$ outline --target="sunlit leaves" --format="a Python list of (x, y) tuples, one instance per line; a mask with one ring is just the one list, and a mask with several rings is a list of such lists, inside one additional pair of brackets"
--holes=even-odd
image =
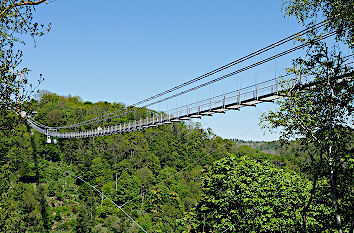
[[(311, 182), (292, 171), (285, 171), (276, 167), (268, 162), (258, 162), (247, 156), (239, 158), (231, 154), (229, 157), (220, 160), (214, 163), (204, 178), (202, 182), (204, 193), (200, 202), (196, 208), (196, 218), (198, 221), (198, 226), (195, 232), (200, 232), (204, 229), (205, 232), (221, 232), (229, 227), (233, 230), (239, 232), (271, 232), (278, 231), (295, 232), (301, 230), (302, 220), (302, 209), (309, 197), (309, 191), (311, 188)], [(308, 229), (316, 229), (317, 221), (312, 215), (316, 213), (312, 211), (308, 218)]]
[[(20, 118), (16, 118), (10, 117), (11, 112), (23, 110), (28, 110), (28, 106), (24, 105), (23, 103), (30, 100), (31, 96), (35, 90), (37, 86), (27, 85), (27, 76), (30, 69), (18, 67), (22, 60), (22, 51), (17, 47), (18, 43), (24, 44), (26, 34), (33, 38), (35, 44), (35, 38), (43, 35), (50, 30), (50, 25), (46, 27), (33, 21), (33, 13), (35, 10), (35, 6), (30, 6), (31, 1), (25, 2), (21, 0), (10, 1), (1, 1), (0, 4), (0, 122), (1, 120), (0, 130), (15, 128), (14, 127)], [(38, 82), (44, 81), (41, 76)], [(21, 2), (21, 5), (17, 6), (15, 5)]]
[(324, 18), (327, 22), (326, 27), (327, 30), (336, 32), (337, 38), (346, 41), (350, 47), (354, 48), (354, 1), (350, 0), (283, 0), (283, 10), (286, 16), (295, 16), (299, 22), (304, 24), (313, 23)]

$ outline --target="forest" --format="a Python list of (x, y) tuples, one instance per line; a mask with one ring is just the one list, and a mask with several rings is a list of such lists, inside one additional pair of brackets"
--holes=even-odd
[[(306, 55), (292, 60), (285, 72), (287, 76), (293, 75), (296, 80), (280, 82), (283, 88), (275, 102), (276, 108), (262, 114), (260, 123), (264, 129), (281, 131), (279, 140), (266, 142), (245, 141), (240, 139), (225, 139), (215, 134), (211, 128), (203, 128), (201, 124), (193, 121), (185, 121), (119, 134), (87, 138), (58, 138), (56, 143), (47, 143), (47, 137), (33, 129), (28, 123), (29, 117), (47, 127), (61, 127), (91, 120), (89, 125), (75, 125), (76, 130), (98, 130), (113, 124), (121, 124), (144, 117), (164, 113), (124, 103), (103, 101), (93, 102), (84, 100), (78, 96), (64, 95), (42, 90), (41, 85), (44, 80), (41, 74), (36, 85), (29, 82), (30, 68), (23, 68), (23, 46), (30, 37), (36, 44), (38, 39), (51, 31), (51, 23), (46, 25), (36, 22), (34, 15), (38, 6), (53, 3), (49, 1), (0, 0), (0, 223), (0, 232), (218, 232), (354, 232), (354, 133), (353, 129), (354, 91), (354, 71), (351, 60), (353, 54), (345, 56), (338, 45), (332, 46), (320, 39), (324, 32), (334, 35), (333, 41), (354, 50), (354, 1), (340, 0), (329, 1), (282, 0), (284, 17), (292, 17), (303, 26), (311, 28), (320, 24), (323, 31), (310, 30), (304, 35), (300, 34), (296, 40), (306, 46)], [(312, 86), (303, 85), (302, 77), (313, 76)], [(108, 114), (117, 114), (111, 118), (103, 118)], [(57, 129), (65, 131), (64, 127)]]
[[(290, 141), (276, 146), (276, 153), (268, 154), (257, 149), (215, 136), (211, 130), (203, 130), (200, 125), (191, 123), (180, 123), (124, 134), (85, 139), (70, 139), (58, 140), (58, 144), (46, 144), (44, 136), (21, 123), (12, 130), (1, 132), (1, 174), (0, 229), (4, 232), (40, 232), (44, 231), (61, 232), (139, 232), (139, 228), (116, 207), (98, 192), (83, 181), (87, 182), (96, 188), (118, 205), (126, 204), (123, 208), (131, 216), (148, 232), (218, 232), (236, 223), (238, 230), (250, 232), (276, 232), (280, 231), (295, 232), (300, 231), (303, 226), (302, 211), (310, 197), (312, 182), (308, 174), (309, 153), (315, 153), (316, 149), (301, 149), (300, 142)], [(41, 92), (37, 99), (32, 100), (33, 109), (38, 112), (38, 119), (42, 124), (54, 125), (80, 121), (100, 112), (107, 112), (128, 108), (122, 104), (102, 102), (83, 102), (79, 97), (63, 96), (48, 92)], [(323, 199), (328, 193), (329, 186), (325, 178), (318, 181), (317, 194), (307, 210), (307, 230), (319, 232), (329, 231), (335, 227), (330, 199)], [(352, 206), (353, 196), (343, 195), (340, 202), (347, 206)], [(148, 109), (135, 109), (144, 113)], [(119, 120), (128, 120), (132, 115)]]

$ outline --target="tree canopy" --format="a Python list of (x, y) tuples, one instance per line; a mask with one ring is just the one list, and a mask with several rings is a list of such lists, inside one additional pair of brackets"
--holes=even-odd
[[(303, 227), (302, 222), (302, 211), (306, 203), (310, 197), (311, 183), (308, 179), (292, 171), (278, 168), (273, 164), (268, 161), (256, 160), (247, 155), (239, 157), (237, 154), (228, 156), (213, 163), (202, 180), (203, 196), (196, 207), (197, 211), (194, 217), (195, 225), (191, 232), (223, 232), (227, 229), (236, 232), (297, 232), (302, 231)], [(321, 213), (328, 212), (328, 208), (324, 205), (312, 205), (307, 216), (307, 230), (312, 232), (327, 229), (325, 223), (319, 216)]]
[(337, 39), (341, 39), (347, 42), (350, 47), (354, 49), (354, 1), (352, 0), (283, 0), (283, 10), (287, 16), (295, 16), (299, 22), (305, 25), (314, 23), (319, 20), (319, 21), (326, 20), (326, 28), (327, 30), (336, 32), (337, 36)]
[[(26, 40), (24, 36), (29, 35), (36, 44), (36, 37), (41, 36), (50, 30), (50, 25), (46, 26), (39, 24), (33, 20), (33, 13), (35, 9), (35, 6), (46, 2), (45, 0), (33, 1), (16, 0), (12, 1), (5, 0), (0, 2), (0, 86), (0, 130), (11, 129), (19, 120), (15, 113), (21, 109), (25, 109), (28, 106), (20, 104), (28, 102), (36, 87), (28, 84), (27, 81), (27, 76), (29, 72), (29, 68), (19, 68), (23, 54), (16, 44), (20, 43), (24, 44)], [(42, 77), (40, 77), (38, 81), (42, 82)]]
[[(329, 49), (325, 43), (319, 43), (313, 47), (306, 59), (300, 58), (296, 59), (292, 68), (287, 69), (287, 73), (295, 76), (294, 82), (284, 82), (284, 98), (278, 101), (279, 109), (263, 115), (263, 120), (272, 128), (282, 127), (282, 137), (286, 139), (297, 138), (301, 138), (309, 145), (312, 143), (317, 147), (318, 155), (310, 153), (311, 165), (317, 169), (312, 169), (312, 176), (315, 181), (320, 177), (326, 177), (330, 185), (331, 198), (336, 216), (337, 226), (340, 233), (344, 224), (345, 228), (352, 227), (353, 218), (353, 210), (346, 207), (350, 203), (343, 203), (346, 198), (353, 195), (353, 163), (354, 161), (352, 147), (353, 133), (353, 103), (354, 98), (353, 94), (354, 90), (353, 70), (350, 66), (346, 65), (346, 58), (335, 48)], [(302, 84), (302, 80), (306, 77), (316, 84), (310, 88)]]

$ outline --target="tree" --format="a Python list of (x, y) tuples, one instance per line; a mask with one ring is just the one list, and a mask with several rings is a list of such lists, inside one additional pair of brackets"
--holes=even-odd
[[(346, 201), (352, 199), (354, 186), (353, 153), (352, 143), (353, 137), (353, 94), (354, 90), (353, 81), (353, 69), (345, 64), (346, 60), (342, 56), (340, 52), (335, 48), (330, 51), (325, 43), (321, 43), (314, 46), (312, 51), (309, 52), (307, 60), (301, 58), (295, 59), (293, 68), (287, 69), (287, 74), (296, 76), (295, 85), (288, 82), (283, 83), (285, 91), (284, 92), (285, 97), (278, 101), (279, 109), (276, 111), (272, 111), (262, 116), (264, 122), (268, 123), (270, 128), (282, 127), (282, 138), (287, 139), (301, 138), (307, 145), (312, 144), (317, 147), (319, 155), (310, 154), (312, 170), (311, 176), (314, 180), (314, 185), (313, 190), (316, 190), (316, 183), (319, 178), (324, 177), (327, 179), (330, 186), (330, 193), (338, 231), (342, 232), (343, 227), (353, 229), (354, 225), (354, 213), (351, 207), (346, 206), (353, 206), (353, 201)], [(312, 78), (315, 85), (310, 88), (301, 84), (301, 79), (305, 76)], [(308, 205), (309, 205), (312, 199), (310, 199)], [(306, 208), (304, 212), (306, 217)]]
[[(27, 80), (26, 75), (30, 72), (28, 68), (19, 69), (18, 67), (21, 62), (22, 55), (22, 51), (16, 48), (16, 44), (24, 42), (23, 35), (30, 35), (35, 40), (36, 37), (44, 35), (44, 33), (50, 30), (50, 26), (46, 27), (33, 21), (33, 11), (35, 10), (35, 6), (47, 2), (44, 0), (35, 1), (13, 0), (5, 0), (0, 2), (0, 84), (0, 122), (1, 120), (0, 128), (1, 130), (12, 129), (18, 122), (19, 118), (14, 112), (26, 107), (21, 105), (24, 101), (28, 101), (35, 88), (30, 85), (30, 89), (26, 90), (27, 84)], [(40, 77), (39, 83), (43, 80)]]
[(89, 208), (84, 201), (83, 204), (81, 204), (78, 212), (75, 224), (75, 231), (79, 233), (83, 233), (92, 232), (92, 230), (93, 222), (88, 213), (89, 212)]
[[(195, 209), (194, 223), (185, 224), (194, 227), (193, 232), (222, 232), (227, 229), (237, 232), (298, 232), (302, 230), (301, 219), (301, 211), (302, 207), (310, 197), (311, 182), (307, 179), (292, 171), (286, 171), (278, 168), (270, 162), (253, 160), (248, 156), (231, 155), (213, 163), (202, 180), (203, 195)], [(325, 210), (324, 206), (319, 210), (314, 210), (311, 205), (309, 217), (308, 230), (313, 232), (325, 229), (321, 221), (316, 220), (314, 216)]]
[(305, 25), (309, 23), (314, 23), (318, 17), (323, 18), (327, 21), (326, 26), (326, 30), (336, 32), (338, 39), (346, 40), (350, 47), (354, 48), (354, 1), (352, 0), (283, 0), (283, 10), (285, 11), (285, 15), (290, 16), (295, 16), (299, 22)]

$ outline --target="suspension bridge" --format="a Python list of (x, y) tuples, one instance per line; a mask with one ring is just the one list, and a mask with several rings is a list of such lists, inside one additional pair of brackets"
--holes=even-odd
[[(251, 106), (266, 102), (272, 102), (281, 97), (281, 93), (288, 88), (281, 84), (285, 82), (292, 82), (294, 86), (299, 78), (289, 75), (273, 77), (267, 80), (243, 87), (235, 88), (231, 87), (231, 91), (227, 92), (187, 104), (181, 105), (169, 110), (157, 111), (152, 112), (152, 114), (133, 120), (103, 127), (92, 128), (87, 130), (81, 130), (81, 127), (90, 125), (110, 119), (117, 118), (129, 113), (129, 111), (108, 113), (102, 116), (85, 121), (66, 126), (54, 127), (47, 126), (38, 122), (30, 115), (25, 114), (28, 124), (35, 130), (50, 137), (61, 138), (86, 138), (130, 132), (158, 126), (205, 116), (211, 116), (217, 113), (224, 113), (230, 110), (239, 110), (244, 107)], [(138, 107), (147, 108), (196, 91), (203, 88), (275, 60), (299, 50), (310, 47), (314, 41), (316, 42), (330, 38), (335, 33), (325, 33), (318, 37), (313, 41), (292, 46), (281, 52), (275, 54), (203, 83), (190, 87), (193, 84), (217, 74), (217, 73), (224, 72), (238, 64), (254, 58), (285, 44), (292, 42), (297, 38), (315, 30), (320, 30), (324, 25), (324, 21), (311, 27), (305, 29), (259, 50), (189, 81), (181, 84), (131, 105), (131, 107)], [(301, 89), (309, 88), (315, 84), (312, 77), (302, 77), (300, 81)], [(185, 87), (185, 90), (177, 91)], [(339, 81), (343, 79), (338, 78)]]
[[(277, 99), (282, 97), (284, 92), (290, 88), (300, 91), (306, 91), (306, 89), (315, 87), (318, 84), (313, 76), (304, 76), (300, 77), (289, 75), (270, 77), (265, 75), (264, 80), (250, 85), (246, 85), (239, 87), (229, 87), (230, 91), (226, 91), (208, 98), (204, 98), (187, 104), (183, 104), (171, 109), (159, 111), (151, 111), (150, 114), (132, 120), (110, 125), (103, 127), (94, 128), (95, 124), (124, 116), (129, 113), (134, 112), (134, 108), (149, 108), (198, 90), (202, 90), (205, 87), (233, 77), (238, 74), (251, 70), (299, 50), (311, 47), (313, 42), (303, 43), (291, 46), (283, 51), (259, 60), (230, 72), (227, 71), (236, 65), (243, 64), (251, 59), (254, 59), (267, 52), (274, 51), (278, 47), (293, 42), (297, 38), (313, 31), (321, 29), (325, 24), (322, 22), (283, 39), (266, 47), (218, 68), (212, 71), (162, 92), (140, 101), (123, 110), (109, 113), (84, 121), (69, 125), (54, 127), (44, 125), (35, 120), (31, 114), (22, 113), (22, 116), (26, 118), (28, 124), (35, 130), (50, 137), (61, 138), (65, 139), (72, 138), (85, 138), (109, 135), (130, 132), (192, 119), (224, 113), (230, 110), (240, 110), (245, 107), (254, 106), (261, 103), (272, 102)], [(87, 184), (109, 200), (145, 232), (146, 232), (130, 215), (123, 210), (123, 207), (140, 197), (138, 196), (121, 205), (118, 205), (106, 196), (98, 189), (80, 177), (59, 168), (50, 167), (72, 175)], [(197, 163), (211, 154), (212, 152), (205, 155), (186, 167), (147, 190), (147, 193), (157, 186)], [(335, 78), (338, 83), (352, 78), (354, 73), (349, 73)], [(317, 42), (331, 37), (335, 33), (325, 33), (315, 39)], [(229, 72), (202, 83), (197, 83), (222, 72)], [(353, 55), (347, 55), (348, 60)], [(49, 167), (48, 165), (40, 165)]]

